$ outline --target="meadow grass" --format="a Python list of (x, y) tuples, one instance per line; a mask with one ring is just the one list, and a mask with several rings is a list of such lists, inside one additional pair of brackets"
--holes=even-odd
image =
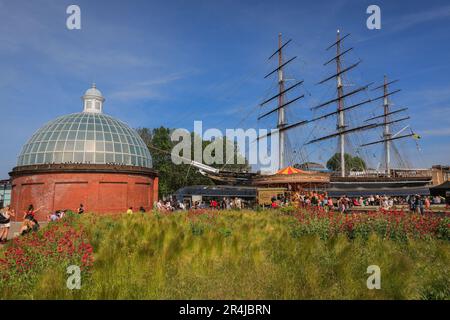
[[(90, 215), (75, 218), (84, 228), (94, 249), (95, 262), (90, 273), (83, 276), (81, 290), (67, 290), (65, 266), (58, 265), (41, 273), (33, 286), (29, 287), (22, 285), (12, 290), (6, 282), (0, 289), (3, 298), (50, 299), (450, 299), (450, 241), (436, 239), (409, 239), (405, 241), (396, 241), (382, 238), (376, 234), (350, 239), (343, 233), (326, 239), (315, 233), (296, 235), (292, 230), (297, 221), (291, 216), (275, 211), (262, 211), (224, 211), (194, 215), (184, 213), (162, 214), (154, 213), (101, 217)], [(366, 283), (368, 276), (366, 272), (369, 265), (378, 265), (381, 269), (381, 290), (368, 290)]]

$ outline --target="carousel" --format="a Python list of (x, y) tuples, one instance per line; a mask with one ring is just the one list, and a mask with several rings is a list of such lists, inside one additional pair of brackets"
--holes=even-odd
[(258, 200), (258, 204), (268, 204), (272, 202), (274, 198), (279, 199), (286, 199), (295, 202), (301, 195), (324, 194), (330, 181), (330, 174), (325, 172), (305, 171), (289, 166), (280, 170), (274, 174), (265, 176), (261, 175), (253, 178), (252, 183), (257, 188)]
[(286, 188), (291, 191), (314, 190), (324, 190), (330, 181), (330, 174), (325, 172), (307, 171), (302, 170), (289, 166), (282, 169), (272, 175), (261, 175), (253, 179), (252, 184), (259, 187), (277, 187)]

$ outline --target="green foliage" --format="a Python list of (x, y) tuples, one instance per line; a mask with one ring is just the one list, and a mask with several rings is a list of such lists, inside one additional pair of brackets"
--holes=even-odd
[(191, 222), (190, 225), (191, 231), (193, 235), (201, 235), (203, 234), (205, 230), (205, 226), (200, 222)]
[(296, 211), (299, 210), (292, 206), (286, 206), (288, 207), (284, 207), (280, 208), (280, 210), (283, 214), (287, 214), (288, 215), (292, 214)]
[(225, 237), (227, 237), (231, 236), (232, 232), (232, 230), (228, 228), (224, 227), (221, 228), (220, 229), (219, 227), (218, 232), (221, 234)]
[(437, 237), (444, 240), (450, 240), (450, 217), (447, 216), (441, 220), (437, 229)]
[[(354, 157), (349, 154), (345, 153), (344, 156), (346, 167), (346, 171), (361, 171), (365, 169), (366, 169), (366, 165), (365, 161), (361, 158), (357, 156), (354, 156)], [(327, 168), (334, 171), (339, 171), (341, 167), (341, 158), (340, 160), (341, 155), (340, 153), (336, 153), (327, 161), (326, 166)]]
[[(160, 197), (172, 194), (181, 187), (188, 185), (212, 185), (214, 181), (200, 174), (198, 170), (186, 164), (175, 165), (172, 161), (170, 154), (173, 148), (178, 142), (172, 142), (170, 137), (173, 130), (163, 127), (151, 130), (147, 128), (139, 128), (137, 131), (149, 148), (152, 155), (153, 163), (153, 168), (159, 172), (159, 195)], [(249, 167), (245, 159), (239, 158), (243, 164), (231, 164), (226, 167), (227, 170), (242, 171), (249, 170)], [(225, 158), (227, 145), (231, 144), (231, 148), (235, 154), (239, 154), (237, 143), (233, 143), (225, 139), (223, 146), (223, 154)], [(192, 161), (194, 156), (194, 140), (199, 138), (191, 134), (191, 155)], [(221, 143), (221, 138), (213, 142), (209, 141), (202, 141), (203, 150), (212, 143)], [(211, 164), (211, 166), (221, 168), (224, 164)], [(229, 163), (233, 163), (238, 162), (229, 160)], [(181, 154), (178, 156), (187, 156)], [(214, 157), (214, 152), (211, 153)]]

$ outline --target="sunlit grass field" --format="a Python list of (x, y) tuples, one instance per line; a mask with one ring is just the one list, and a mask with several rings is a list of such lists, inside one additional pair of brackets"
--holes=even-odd
[[(446, 239), (431, 237), (386, 238), (376, 232), (337, 233), (333, 235), (324, 234), (320, 224), (312, 225), (305, 229), (298, 217), (275, 210), (260, 211), (223, 211), (196, 213), (179, 213), (167, 214), (153, 213), (100, 217), (89, 214), (81, 217), (71, 216), (66, 222), (59, 222), (61, 228), (68, 227), (83, 231), (83, 241), (89, 241), (93, 248), (93, 264), (82, 272), (81, 290), (69, 290), (66, 285), (67, 276), (66, 267), (78, 259), (48, 260), (25, 272), (1, 270), (0, 295), (3, 299), (23, 298), (28, 299), (450, 299), (450, 242)], [(366, 283), (368, 277), (367, 270), (368, 265), (378, 265), (381, 269), (381, 290), (368, 290)]]

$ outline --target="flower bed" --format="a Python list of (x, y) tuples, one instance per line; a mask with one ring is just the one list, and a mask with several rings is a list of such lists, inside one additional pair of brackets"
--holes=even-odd
[(34, 233), (14, 239), (0, 254), (0, 287), (7, 286), (13, 290), (26, 290), (26, 287), (31, 287), (41, 272), (46, 270), (66, 268), (70, 265), (75, 265), (80, 267), (81, 271), (85, 274), (89, 273), (93, 263), (93, 248), (89, 242), (86, 234), (81, 226), (77, 224), (74, 217), (67, 216), (64, 220), (50, 223), (47, 227), (38, 233)]
[[(371, 212), (358, 214), (347, 214), (326, 211), (319, 208), (289, 208), (254, 211), (250, 210), (228, 211), (208, 210), (104, 216), (89, 214), (78, 216), (67, 215), (62, 221), (50, 224), (37, 233), (18, 238), (0, 250), (0, 296), (4, 299), (254, 299), (354, 299), (448, 299), (450, 292), (449, 256), (450, 224), (449, 215), (416, 215), (400, 211)], [(376, 264), (383, 270), (383, 290), (366, 290), (367, 265)], [(81, 290), (70, 290), (67, 286), (69, 265), (78, 265), (82, 270)]]
[(327, 212), (319, 208), (298, 209), (289, 214), (297, 218), (297, 223), (293, 224), (291, 234), (296, 237), (305, 234), (318, 234), (323, 240), (341, 234), (345, 234), (350, 238), (360, 237), (367, 239), (370, 233), (374, 233), (384, 239), (399, 240), (405, 241), (411, 238), (420, 239), (435, 238), (445, 240), (450, 240), (450, 215), (447, 214), (443, 215), (430, 214), (420, 215), (408, 213), (401, 210), (378, 211), (374, 212), (345, 214), (331, 211)]

